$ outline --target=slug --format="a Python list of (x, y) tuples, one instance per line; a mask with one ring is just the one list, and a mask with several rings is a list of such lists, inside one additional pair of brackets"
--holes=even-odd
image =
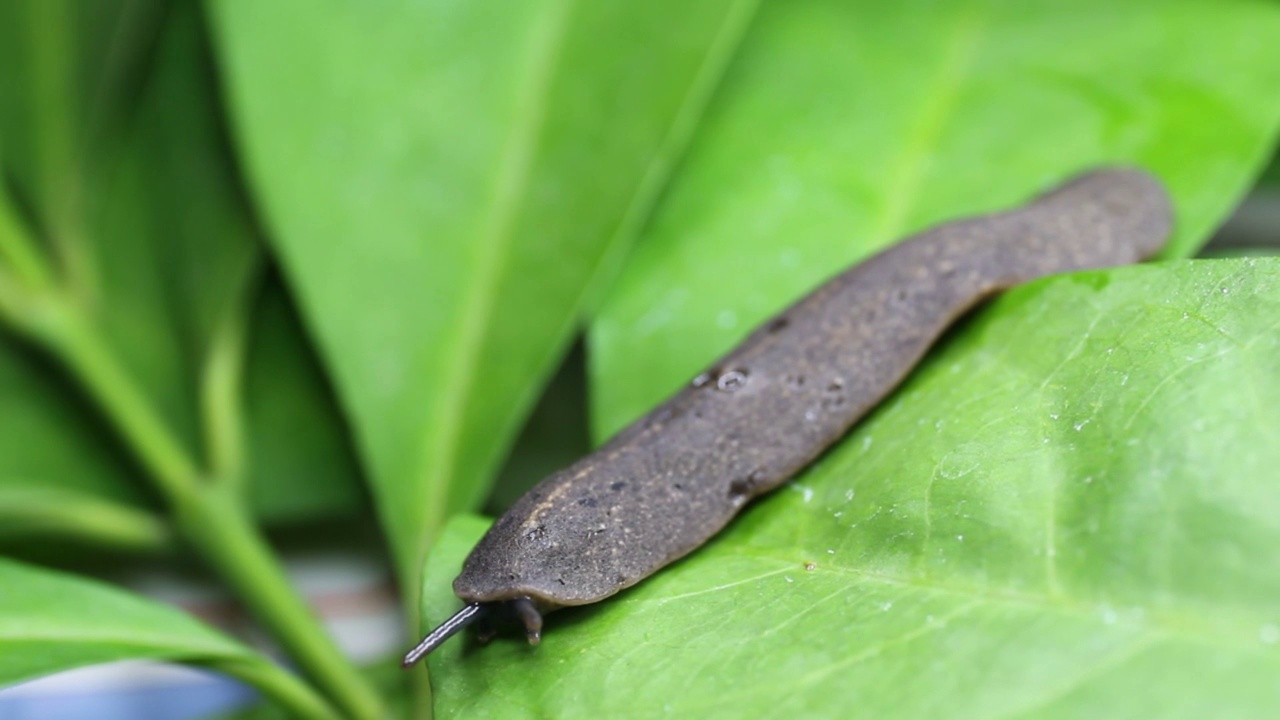
[(534, 645), (541, 639), (542, 615), (557, 608), (598, 602), (638, 582), (700, 546), (723, 528), (748, 501), (777, 487), (806, 466), (892, 391), (951, 323), (982, 300), (1011, 286), (1052, 274), (1132, 263), (1151, 257), (1163, 246), (1172, 226), (1170, 201), (1159, 181), (1136, 169), (1107, 168), (1088, 172), (1018, 208), (1001, 213), (950, 222), (914, 236), (841, 273), (771, 319), (677, 393), (582, 460), (542, 481), (499, 518), (470, 554), (452, 589), (467, 604), (404, 657), (408, 668), (468, 624), (479, 620), (482, 639), (491, 638), (497, 614), (517, 619)]

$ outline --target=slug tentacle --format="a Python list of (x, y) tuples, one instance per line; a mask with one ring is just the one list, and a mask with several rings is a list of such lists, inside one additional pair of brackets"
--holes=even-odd
[(426, 635), (416, 646), (405, 655), (402, 661), (402, 666), (408, 668), (434, 650), (463, 628), (485, 615), (489, 614), (489, 606), (484, 603), (474, 602), (466, 605), (460, 610), (439, 626)]
[(542, 617), (533, 600), (528, 597), (519, 597), (509, 603), (516, 616), (525, 627), (527, 639), (532, 646), (540, 643), (542, 626)]

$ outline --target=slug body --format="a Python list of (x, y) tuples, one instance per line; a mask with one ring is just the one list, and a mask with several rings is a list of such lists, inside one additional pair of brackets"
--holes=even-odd
[(750, 499), (778, 487), (821, 454), (903, 380), (947, 327), (974, 305), (1002, 289), (1051, 274), (1129, 264), (1150, 257), (1163, 246), (1172, 224), (1170, 203), (1160, 183), (1144, 173), (1129, 169), (1105, 169), (1087, 173), (1011, 211), (944, 224), (912, 237), (841, 273), (768, 321), (680, 391), (579, 462), (545, 479), (500, 517), (468, 557), (453, 588), (468, 606), (426, 638), (405, 660), (410, 665), (470, 621), (501, 608), (523, 622), (531, 642), (539, 640), (542, 611), (602, 601), (695, 549), (724, 527)]

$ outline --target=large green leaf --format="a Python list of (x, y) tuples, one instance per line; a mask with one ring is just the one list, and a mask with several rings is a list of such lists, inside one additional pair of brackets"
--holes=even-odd
[(205, 663), (245, 659), (252, 654), (243, 647), (179, 611), (114, 589), (104, 584), (0, 559), (0, 685), (7, 685), (44, 674), (86, 665), (130, 658), (180, 660)]
[(283, 264), (354, 425), (402, 576), (416, 576), (423, 547), (449, 512), (478, 505), (524, 414), (563, 348), (592, 285), (611, 271), (655, 197), (754, 7), (752, 0), (620, 3), (562, 1), (384, 2), (219, 0), (211, 4), (243, 153)]
[[(690, 557), (601, 605), (554, 614), (536, 650), (511, 637), (470, 653), (459, 641), (432, 657), (432, 673), (443, 717), (516, 716), (838, 717), (1262, 718), (1280, 713), (1280, 443), (1280, 259), (1187, 261), (1059, 277), (1014, 290), (982, 310), (942, 344), (892, 399), (800, 478), (749, 508), (727, 531)], [(471, 519), (453, 526), (428, 564), (427, 618), (438, 620), (458, 606), (447, 584), (484, 525)]]
[(297, 681), (258, 654), (175, 609), (124, 592), (107, 585), (0, 559), (0, 687), (54, 672), (99, 663), (129, 659), (163, 660), (201, 665), (245, 679), (304, 717), (327, 717), (329, 710)]
[(1176, 199), (1177, 231), (1167, 255), (1190, 255), (1233, 205), (1264, 161), (1280, 114), (1280, 5), (1249, 0), (968, 2), (805, 0), (765, 3), (664, 202), (591, 331), (594, 424), (603, 438), (671, 392), (767, 316), (849, 263), (922, 227), (959, 216), (1006, 207), (1085, 167), (1104, 162), (1135, 163), (1164, 179)]

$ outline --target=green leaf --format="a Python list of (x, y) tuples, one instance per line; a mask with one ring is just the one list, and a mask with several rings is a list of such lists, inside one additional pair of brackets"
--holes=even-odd
[[(0, 102), (7, 109), (0, 130), (6, 150), (4, 169), (32, 234), (44, 247), (66, 293), (85, 309), (148, 399), (193, 453), (200, 443), (196, 385), (219, 313), (240, 302), (261, 251), (246, 230), (242, 203), (229, 179), (234, 177), (219, 138), (207, 53), (200, 41), (198, 15), (189, 3), (163, 14), (157, 2), (91, 4), (24, 0), (5, 7), (12, 23), (3, 26), (10, 45), (28, 60), (9, 67)], [(32, 152), (7, 152), (10, 147)]]
[[(346, 511), (361, 505), (358, 474), (343, 423), (295, 316), (275, 284), (258, 300), (263, 253), (221, 123), (209, 51), (196, 4), (183, 1), (165, 12), (158, 2), (90, 4), (25, 0), (0, 7), (0, 53), (6, 53), (0, 95), (0, 143), (5, 149), (3, 168), (33, 233), (53, 255), (65, 282), (90, 312), (131, 375), (193, 454), (204, 454), (210, 473), (247, 474), (256, 511), (267, 520), (293, 520)], [(89, 504), (102, 497), (144, 507), (151, 502), (138, 468), (108, 442), (113, 430), (100, 424), (77, 388), (12, 341), (0, 340), (0, 427), (0, 485), (62, 488)], [(45, 44), (68, 43), (65, 54), (47, 55)], [(22, 513), (34, 507), (27, 496)], [(16, 524), (7, 535), (21, 535)]]
[(754, 7), (753, 1), (610, 3), (533, 2), (379, 3), (288, 1), (223, 0), (211, 4), (243, 155), (290, 281), (353, 424), (402, 577), (417, 576), (422, 550), (448, 513), (477, 506), (540, 385), (565, 347), (585, 300), (612, 271), (661, 188)]
[(495, 482), (485, 507), (487, 512), (500, 512), (549, 474), (570, 464), (592, 450), (587, 410), (585, 357), (581, 343), (577, 343), (547, 385), (525, 424)]
[(172, 547), (174, 540), (167, 525), (155, 515), (126, 504), (103, 499), (91, 494), (54, 486), (0, 482), (0, 547), (12, 539), (29, 540), (33, 537), (77, 538), (95, 548), (110, 547), (129, 550), (156, 552)]
[(606, 437), (684, 382), (763, 319), (839, 269), (921, 228), (961, 216), (1009, 207), (1079, 170), (1100, 163), (1130, 163), (1148, 168), (1169, 185), (1177, 212), (1177, 232), (1165, 254), (1189, 256), (1234, 205), (1265, 161), (1280, 115), (1280, 6), (1266, 2), (1202, 0), (979, 2), (974, 3), (814, 1), (766, 3), (672, 187), (590, 332), (594, 421), (598, 439)]
[(198, 457), (204, 441), (199, 391), (208, 359), (226, 323), (240, 323), (262, 257), (220, 127), (209, 58), (194, 5), (181, 2), (166, 23), (143, 95), (114, 155), (108, 160), (88, 211), (89, 223), (78, 249), (83, 274), (69, 278), (85, 298), (112, 347), (170, 425)]
[[(363, 504), (359, 473), (343, 419), (301, 326), (301, 322), (276, 278), (260, 281), (265, 254), (222, 127), (210, 52), (195, 3), (184, 3), (165, 38), (152, 93), (156, 107), (154, 125), (140, 124), (137, 139), (146, 148), (156, 144), (156, 167), (149, 171), (148, 207), (161, 218), (151, 235), (154, 244), (138, 262), (156, 262), (151, 275), (177, 312), (167, 323), (159, 319), (153, 329), (183, 337), (184, 386), (166, 392), (188, 395), (197, 390), (204, 435), (200, 444), (212, 473), (244, 474), (255, 512), (266, 521), (301, 520), (353, 511)], [(232, 366), (220, 378), (218, 362)]]
[(1259, 181), (1260, 186), (1267, 189), (1280, 187), (1280, 154), (1272, 158)]
[(13, 0), (0, 5), (0, 141), (7, 178), (40, 218), (41, 225), (59, 251), (76, 251), (67, 245), (79, 241), (85, 200), (99, 164), (118, 145), (120, 129), (130, 115), (165, 13), (165, 0), (104, 0), (87, 4), (76, 0)]
[(109, 431), (70, 390), (66, 380), (43, 359), (0, 334), (0, 396), (3, 400), (3, 410), (0, 414), (0, 484), (10, 487), (39, 489), (53, 485), (76, 493), (142, 507), (153, 505), (155, 500), (135, 473), (134, 467), (109, 440)]
[(0, 684), (10, 684), (41, 675), (86, 665), (130, 658), (145, 658), (206, 663), (252, 657), (247, 649), (180, 612), (98, 583), (0, 559), (0, 670)]
[(336, 401), (316, 357), (302, 331), (301, 322), (278, 281), (269, 282), (256, 308), (244, 385), (248, 488), (255, 513), (267, 522), (285, 522), (342, 516), (368, 509), (354, 449)]
[[(743, 717), (837, 717), (854, 708), (871, 718), (1271, 717), (1280, 712), (1280, 494), (1280, 259), (1186, 261), (1057, 277), (1014, 290), (980, 311), (934, 351), (897, 394), (801, 477), (755, 504), (709, 545), (611, 601), (550, 616), (540, 648), (511, 637), (472, 651), (455, 641), (431, 659), (441, 717), (513, 716), (606, 717), (614, 716)], [(427, 620), (436, 621), (457, 607), (447, 584), (484, 524), (470, 519), (452, 526), (428, 565)]]
[(7, 8), (6, 40), (20, 55), (6, 73), (2, 135), (6, 169), (35, 234), (52, 253), (68, 290), (86, 307), (153, 404), (194, 449), (200, 441), (194, 382), (218, 317), (241, 297), (261, 251), (247, 231), (246, 212), (221, 140), (206, 46), (202, 45), (197, 7), (180, 2), (167, 14), (160, 2), (90, 4), (23, 0)]
[(176, 610), (96, 582), (0, 559), (0, 687), (47, 674), (92, 664), (128, 659), (152, 659), (195, 664), (233, 675), (254, 684), (301, 716), (315, 718), (332, 717), (328, 708), (294, 678), (249, 649)]

